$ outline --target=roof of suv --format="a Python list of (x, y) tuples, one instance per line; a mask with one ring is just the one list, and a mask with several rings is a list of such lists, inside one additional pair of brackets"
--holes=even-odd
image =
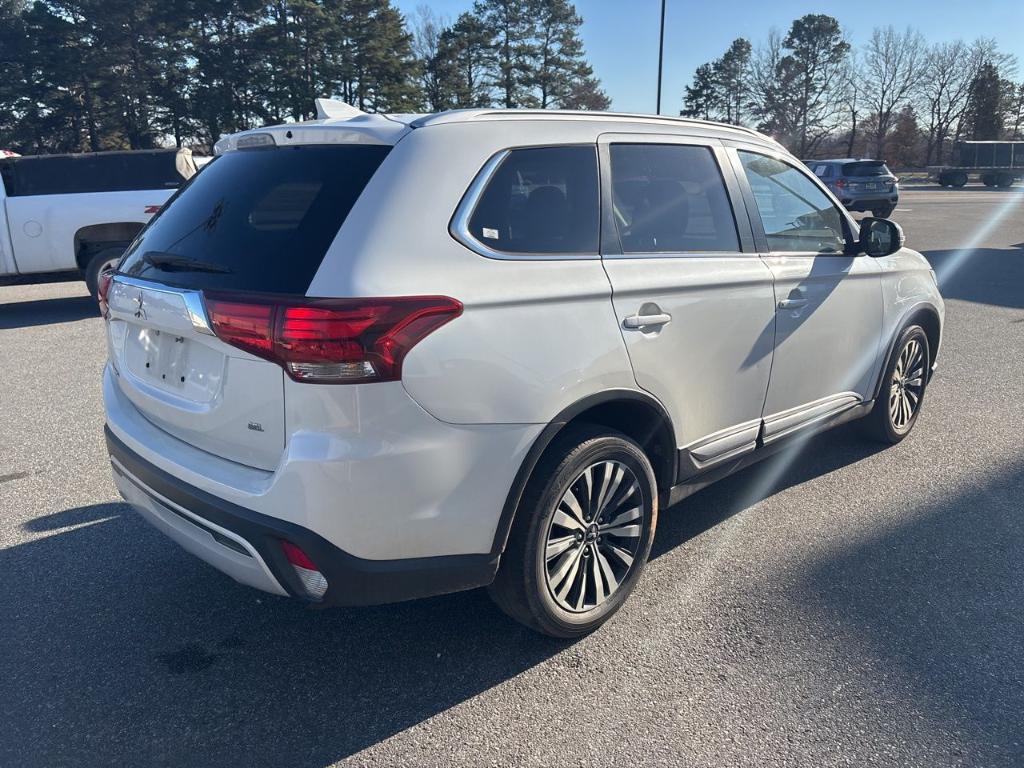
[(818, 159), (805, 161), (806, 163), (821, 164), (834, 164), (857, 163), (884, 163), (884, 161), (871, 158), (835, 158), (831, 159)]
[(368, 114), (341, 102), (317, 99), (318, 119), (253, 129), (222, 137), (215, 146), (216, 154), (238, 148), (238, 138), (255, 134), (271, 134), (277, 144), (321, 143), (347, 143), (394, 144), (411, 130), (444, 124), (523, 120), (605, 122), (638, 126), (690, 127), (714, 131), (728, 137), (780, 146), (775, 140), (752, 129), (728, 124), (687, 118), (644, 114), (586, 111), (521, 109), (462, 109), (422, 114)]

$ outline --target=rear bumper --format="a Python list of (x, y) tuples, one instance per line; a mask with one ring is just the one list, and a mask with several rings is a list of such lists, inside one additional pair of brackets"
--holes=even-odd
[(328, 581), (328, 590), (318, 605), (361, 605), (394, 602), (469, 589), (489, 584), (497, 571), (498, 554), (470, 554), (390, 560), (370, 560), (353, 556), (307, 528), (256, 512), (212, 495), (177, 478), (140, 457), (105, 426), (106, 439), (116, 483), (123, 496), (148, 521), (193, 554), (242, 583), (276, 594), (284, 594), (306, 599), (300, 582), (281, 548), (282, 539), (296, 544), (311, 557)]
[(897, 206), (899, 197), (897, 192), (893, 194), (885, 195), (874, 194), (869, 197), (841, 197), (840, 200), (847, 210), (864, 212), (876, 209)]

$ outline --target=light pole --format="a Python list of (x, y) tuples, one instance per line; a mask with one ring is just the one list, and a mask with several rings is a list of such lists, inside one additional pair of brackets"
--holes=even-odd
[(657, 78), (657, 115), (661, 113), (662, 76), (665, 28), (665, 12), (666, 0), (661, 0), (660, 32), (659, 41), (658, 73)]

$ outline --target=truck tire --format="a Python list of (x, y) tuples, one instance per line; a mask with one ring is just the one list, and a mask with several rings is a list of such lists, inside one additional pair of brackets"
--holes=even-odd
[(981, 182), (987, 187), (993, 187), (997, 186), (997, 175), (992, 173), (983, 173), (980, 178)]
[(115, 267), (120, 260), (126, 246), (120, 245), (102, 249), (91, 256), (84, 272), (84, 279), (89, 292), (94, 299), (98, 299), (98, 286), (99, 276), (105, 269)]
[(949, 182), (952, 187), (961, 188), (965, 186), (968, 181), (968, 177), (967, 173), (960, 171), (956, 172), (953, 172), (948, 175)]
[(994, 186), (1001, 188), (1008, 188), (1012, 186), (1016, 179), (1012, 174), (1003, 172), (996, 175), (994, 182)]

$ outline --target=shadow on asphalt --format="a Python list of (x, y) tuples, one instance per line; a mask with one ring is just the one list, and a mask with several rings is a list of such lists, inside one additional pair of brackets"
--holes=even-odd
[(76, 296), (72, 297), (53, 298), (16, 302), (0, 303), (0, 330), (5, 330), (36, 326), (65, 323), (99, 316), (97, 304), (90, 296)]
[[(68, 510), (26, 523), (29, 530), (50, 535), (0, 552), (0, 572), (5, 576), (0, 605), (5, 627), (0, 645), (9, 688), (0, 698), (0, 765), (148, 763), (161, 765), (216, 764), (323, 766), (360, 751), (454, 706), (533, 667), (571, 645), (535, 635), (498, 612), (482, 590), (390, 606), (318, 611), (238, 585), (181, 551), (121, 504), (103, 504)], [(661, 555), (757, 501), (749, 492), (762, 473), (779, 471), (771, 459), (691, 497), (662, 517), (653, 556)], [(879, 450), (845, 427), (810, 442), (800, 460), (776, 479), (767, 494), (845, 466)]]
[(848, 653), (848, 667), (870, 669), (879, 702), (898, 699), (957, 736), (956, 741), (972, 746), (968, 754), (951, 756), (951, 764), (1024, 766), (1024, 563), (1024, 517), (1020, 514), (1024, 493), (1024, 459), (1016, 459), (995, 476), (956, 496), (941, 499), (908, 515), (900, 509), (900, 524), (808, 568), (794, 591), (794, 598), (809, 612), (808, 624)]
[(1020, 309), (1024, 308), (1024, 253), (1019, 245), (1005, 248), (979, 248), (966, 251), (956, 249), (944, 250), (930, 250), (922, 252), (939, 275), (941, 291), (945, 299), (955, 299)]

